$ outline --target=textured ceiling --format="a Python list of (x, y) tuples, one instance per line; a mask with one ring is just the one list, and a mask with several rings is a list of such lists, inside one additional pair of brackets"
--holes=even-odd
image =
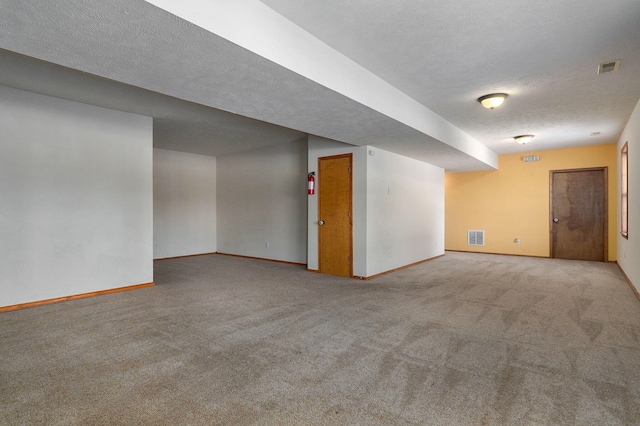
[[(528, 149), (550, 149), (580, 145), (616, 142), (640, 95), (640, 4), (638, 0), (493, 1), (459, 0), (448, 2), (417, 0), (357, 0), (346, 2), (339, 0), (261, 0), (265, 4), (431, 109), (499, 154), (519, 152), (524, 148), (512, 142), (511, 136), (530, 133), (537, 135)], [(510, 95), (503, 107), (492, 111), (483, 110), (475, 100), (483, 94), (505, 91)], [(619, 72), (597, 76), (598, 63), (621, 59)], [(590, 133), (600, 131), (600, 136), (591, 138)]]
[(0, 85), (7, 86), (112, 109), (154, 117), (154, 147), (206, 155), (222, 155), (234, 152), (299, 140), (306, 141), (306, 134), (293, 130), (196, 104), (77, 71), (0, 49)]
[[(525, 1), (503, 0), (486, 1), (458, 0), (454, 2), (362, 0), (346, 2), (334, 0), (264, 0), (262, 2), (321, 41), (406, 94), (497, 153), (507, 153), (615, 142), (640, 96), (640, 3), (636, 0)], [(154, 143), (155, 147), (215, 155), (301, 139), (310, 133), (357, 145), (367, 144), (428, 162), (452, 171), (489, 169), (488, 164), (388, 115), (141, 0), (59, 0), (55, 2), (0, 0), (0, 79), (0, 84), (154, 117)], [(475, 98), (495, 90), (511, 94), (504, 106), (493, 111), (482, 109)], [(621, 59), (620, 71), (597, 76), (597, 63)], [(508, 138), (520, 133), (535, 133), (535, 141), (523, 148)], [(601, 132), (601, 136), (591, 137), (590, 132)]]

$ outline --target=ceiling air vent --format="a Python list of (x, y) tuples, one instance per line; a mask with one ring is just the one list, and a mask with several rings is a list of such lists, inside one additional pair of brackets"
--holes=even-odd
[(468, 230), (468, 245), (473, 246), (484, 246), (485, 236), (485, 231), (483, 230)]
[(619, 67), (620, 61), (621, 60), (617, 60), (611, 62), (601, 63), (598, 68), (598, 74), (601, 74), (609, 72), (617, 71)]

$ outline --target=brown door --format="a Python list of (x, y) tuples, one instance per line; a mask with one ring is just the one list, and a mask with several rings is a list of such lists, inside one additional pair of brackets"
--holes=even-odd
[(583, 260), (606, 261), (607, 239), (607, 167), (603, 168), (556, 171), (551, 171), (550, 181), (551, 199), (550, 225), (551, 235), (551, 257), (556, 258)]
[(319, 158), (318, 192), (319, 202), (319, 269), (321, 273), (350, 277), (352, 276), (352, 180), (351, 176), (352, 154)]

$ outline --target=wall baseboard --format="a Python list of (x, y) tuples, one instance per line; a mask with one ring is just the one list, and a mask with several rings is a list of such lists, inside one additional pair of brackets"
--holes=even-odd
[(388, 274), (401, 270), (415, 266), (445, 256), (444, 254), (430, 258), (426, 259), (406, 265), (373, 275), (365, 277), (359, 276), (353, 276), (353, 278), (363, 280), (369, 280)]
[(154, 261), (158, 261), (174, 259), (185, 258), (195, 257), (202, 256), (206, 256), (210, 255), (217, 254), (217, 252), (211, 252), (209, 253), (204, 253), (187, 255), (175, 256), (171, 257), (159, 258), (153, 259)]
[(620, 265), (620, 264), (616, 262), (617, 265), (623, 276), (627, 282), (638, 299), (639, 301), (640, 299), (640, 293)]
[(249, 256), (233, 254), (217, 252), (218, 255), (228, 256), (249, 259), (268, 261), (293, 265), (306, 267), (307, 265), (303, 263), (294, 262), (272, 259), (264, 258)]
[(552, 257), (548, 256), (543, 256), (523, 254), (504, 253), (490, 252), (479, 251), (463, 250), (457, 250), (445, 249), (445, 252), (452, 252), (467, 253), (482, 254), (497, 255), (506, 256), (527, 257), (538, 258), (549, 259)]
[(55, 298), (20, 304), (5, 306), (0, 307), (0, 313), (34, 307), (73, 300), (86, 298), (108, 294), (121, 292), (154, 286), (154, 282), (116, 288), (74, 295)]

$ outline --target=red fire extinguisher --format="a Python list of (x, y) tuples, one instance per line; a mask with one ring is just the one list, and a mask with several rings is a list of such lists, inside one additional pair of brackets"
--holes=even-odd
[(313, 195), (315, 192), (315, 172), (312, 172), (308, 174), (308, 195)]

